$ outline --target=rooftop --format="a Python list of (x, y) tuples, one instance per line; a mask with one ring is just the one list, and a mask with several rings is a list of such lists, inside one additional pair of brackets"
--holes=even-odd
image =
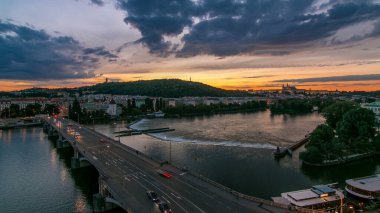
[(286, 199), (291, 203), (294, 205), (301, 207), (305, 207), (322, 204), (335, 201), (339, 201), (339, 200), (344, 198), (344, 197), (343, 193), (337, 190), (333, 189), (328, 186), (324, 185), (316, 185), (318, 186), (314, 186), (310, 189), (307, 189), (298, 191), (288, 192), (282, 193), (281, 196)]
[(380, 102), (373, 102), (365, 104), (365, 106), (380, 106)]
[(370, 176), (352, 179), (346, 180), (346, 184), (354, 187), (360, 189), (371, 192), (375, 192), (380, 191), (380, 174), (378, 174), (376, 175)]

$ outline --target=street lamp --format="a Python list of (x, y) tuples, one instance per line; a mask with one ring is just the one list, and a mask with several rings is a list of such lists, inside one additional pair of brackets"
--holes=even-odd
[(77, 112), (74, 113), (77, 114), (77, 122), (79, 125), (79, 113)]
[[(171, 140), (169, 140), (169, 162), (171, 163), (172, 162), (171, 151)], [(167, 137), (165, 135), (165, 141), (167, 141)]]
[[(119, 140), (119, 144), (120, 142), (120, 126), (118, 126), (118, 133), (119, 131), (118, 135), (119, 134), (118, 138)], [(114, 125), (116, 126), (117, 124), (115, 121)]]

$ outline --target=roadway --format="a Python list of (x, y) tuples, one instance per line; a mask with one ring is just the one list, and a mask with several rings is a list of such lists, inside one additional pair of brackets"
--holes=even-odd
[[(98, 170), (100, 175), (111, 189), (111, 193), (124, 209), (128, 209), (134, 212), (160, 212), (157, 205), (147, 198), (146, 191), (151, 190), (155, 191), (158, 195), (160, 199), (168, 202), (173, 212), (237, 212), (241, 213), (246, 212), (287, 212), (289, 210), (265, 204), (240, 197), (233, 193), (206, 181), (190, 173), (181, 171), (175, 167), (168, 165), (161, 165), (139, 152), (99, 133), (66, 119), (56, 118), (58, 119), (51, 118), (46, 120), (52, 125), (84, 155), (93, 166)], [(70, 122), (75, 131), (80, 133), (80, 137), (76, 138), (68, 132), (67, 127)], [(157, 172), (158, 169), (170, 172), (173, 176), (169, 179), (160, 176)]]

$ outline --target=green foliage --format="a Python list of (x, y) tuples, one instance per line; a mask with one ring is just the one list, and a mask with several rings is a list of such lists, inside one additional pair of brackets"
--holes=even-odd
[(60, 110), (58, 106), (54, 104), (46, 104), (44, 109), (43, 112), (45, 114), (53, 115), (54, 114), (59, 114), (60, 112)]
[(321, 153), (321, 152), (317, 147), (313, 146), (310, 146), (306, 152), (301, 152), (300, 154), (300, 158), (305, 161), (312, 163), (321, 163), (323, 160)]
[(96, 93), (122, 95), (138, 95), (156, 97), (167, 97), (176, 98), (188, 96), (211, 96), (215, 97), (232, 96), (248, 96), (249, 94), (245, 92), (239, 91), (233, 91), (225, 90), (217, 88), (204, 84), (196, 82), (183, 81), (178, 79), (160, 79), (158, 80), (136, 81), (132, 82), (114, 83), (104, 83), (84, 88), (80, 88), (79, 91), (86, 90), (95, 91)]
[(325, 124), (321, 124), (313, 131), (310, 137), (310, 140), (306, 147), (314, 146), (321, 150), (325, 149), (325, 147), (328, 147), (332, 142), (334, 138), (335, 134), (333, 129), (329, 126)]
[(41, 110), (42, 106), (40, 104), (36, 103), (34, 104), (30, 104), (25, 107), (22, 111), (21, 114), (24, 116), (33, 116), (37, 114), (40, 114), (41, 112)]
[(374, 147), (377, 152), (380, 152), (380, 134), (379, 132), (375, 138), (374, 137), (373, 143)]
[(294, 99), (287, 99), (285, 100), (277, 100), (279, 101), (275, 104), (271, 105), (270, 109), (272, 114), (294, 114), (305, 113), (309, 113), (311, 112), (313, 107), (312, 102), (308, 100)]
[(337, 134), (340, 139), (344, 141), (348, 145), (357, 144), (351, 148), (357, 149), (358, 143), (372, 139), (375, 134), (374, 124), (375, 126), (375, 114), (370, 110), (363, 108), (355, 108), (345, 113), (342, 119), (337, 126)]
[[(324, 124), (318, 126), (311, 135), (310, 140), (306, 147), (306, 151), (300, 154), (303, 160), (314, 163), (321, 159), (316, 157), (317, 150), (322, 160), (331, 160), (340, 159), (348, 155), (364, 153), (376, 151), (380, 151), (380, 137), (379, 135), (375, 137), (375, 114), (370, 110), (363, 108), (359, 108), (350, 102), (338, 102), (328, 107), (324, 110), (325, 116), (328, 122), (328, 125)], [(335, 131), (332, 126), (337, 126)]]
[(82, 112), (79, 101), (76, 98), (70, 106), (69, 105), (69, 110), (68, 112), (69, 118), (75, 121), (80, 122), (79, 120), (82, 115), (83, 117)]
[(322, 114), (326, 119), (326, 123), (330, 126), (335, 129), (337, 125), (338, 122), (342, 119), (344, 114), (352, 109), (358, 108), (358, 106), (353, 102), (343, 101), (338, 102), (334, 103), (323, 109)]
[(33, 104), (28, 104), (24, 109), (20, 109), (20, 106), (17, 104), (11, 104), (10, 108), (7, 108), (1, 111), (1, 117), (7, 118), (12, 117), (12, 118), (19, 117), (31, 117), (42, 113), (47, 114), (51, 114), (52, 109), (55, 109), (55, 114), (59, 113), (59, 109), (56, 105), (52, 104), (46, 104), (44, 110), (42, 110), (42, 105), (37, 103)]

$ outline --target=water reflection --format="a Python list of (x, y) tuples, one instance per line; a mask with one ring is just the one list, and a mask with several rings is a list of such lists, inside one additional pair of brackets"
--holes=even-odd
[[(218, 115), (210, 117), (199, 117), (176, 119), (160, 119), (144, 120), (134, 125), (135, 128), (157, 128), (166, 127), (175, 128), (177, 131), (158, 134), (154, 134), (155, 138), (144, 135), (125, 137), (121, 138), (121, 142), (138, 150), (158, 161), (164, 161), (169, 159), (169, 142), (158, 138), (172, 140), (171, 146), (172, 150), (172, 162), (179, 167), (184, 167), (243, 193), (263, 198), (269, 199), (273, 196), (278, 196), (283, 192), (304, 189), (316, 184), (336, 182), (343, 184), (346, 179), (374, 174), (380, 171), (378, 160), (368, 160), (364, 162), (348, 164), (342, 167), (324, 168), (308, 168), (301, 165), (298, 155), (303, 148), (294, 152), (292, 157), (286, 157), (278, 161), (273, 158), (272, 151), (269, 146), (257, 146), (262, 144), (283, 145), (291, 144), (302, 138), (319, 124), (323, 122), (323, 118), (316, 113), (299, 116), (292, 116), (272, 115), (268, 112), (251, 113), (226, 115)], [(100, 125), (95, 128), (100, 132), (113, 137), (113, 132), (121, 126), (107, 125)]]

